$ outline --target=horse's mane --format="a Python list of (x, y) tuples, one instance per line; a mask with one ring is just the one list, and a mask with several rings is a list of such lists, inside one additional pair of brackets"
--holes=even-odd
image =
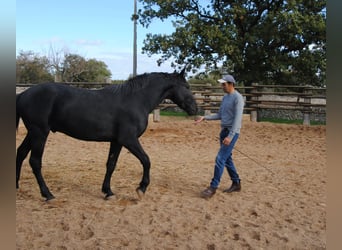
[[(123, 83), (119, 84), (114, 84), (106, 87), (104, 88), (109, 90), (113, 93), (117, 93), (119, 92), (123, 95), (130, 94), (136, 91), (139, 91), (145, 87), (149, 83), (148, 79), (153, 78), (170, 78), (171, 74), (167, 73), (159, 72), (154, 72), (150, 73), (145, 73), (129, 79)], [(164, 81), (158, 81), (161, 85)]]

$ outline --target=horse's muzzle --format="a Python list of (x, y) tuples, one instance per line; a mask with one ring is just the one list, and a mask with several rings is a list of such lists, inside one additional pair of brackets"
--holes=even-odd
[(192, 105), (191, 105), (187, 111), (188, 115), (196, 115), (197, 113), (197, 109), (198, 111), (197, 106), (198, 105), (194, 104)]

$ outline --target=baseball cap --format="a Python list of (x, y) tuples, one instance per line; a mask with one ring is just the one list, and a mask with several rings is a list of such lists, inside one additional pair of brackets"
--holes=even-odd
[(223, 83), (228, 82), (233, 83), (235, 84), (236, 82), (233, 76), (231, 75), (223, 75), (222, 79), (219, 79), (218, 82), (222, 84)]

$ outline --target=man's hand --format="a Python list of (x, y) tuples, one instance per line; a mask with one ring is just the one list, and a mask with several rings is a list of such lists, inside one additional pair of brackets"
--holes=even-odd
[(197, 124), (203, 121), (204, 120), (204, 116), (198, 116), (197, 118), (196, 116), (195, 123), (196, 124)]
[(225, 145), (228, 146), (230, 144), (231, 140), (229, 137), (225, 137), (223, 141), (221, 142)]

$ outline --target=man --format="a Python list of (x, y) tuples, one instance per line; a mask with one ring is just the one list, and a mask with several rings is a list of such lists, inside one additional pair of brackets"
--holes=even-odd
[(210, 198), (215, 194), (218, 187), (225, 167), (232, 181), (232, 185), (223, 191), (227, 193), (236, 192), (241, 190), (241, 182), (232, 158), (232, 151), (238, 139), (241, 127), (244, 103), (244, 100), (242, 96), (235, 88), (236, 81), (232, 75), (225, 75), (217, 81), (222, 84), (223, 91), (226, 93), (224, 96), (220, 106), (219, 112), (216, 114), (205, 116), (201, 116), (197, 118), (196, 123), (199, 123), (204, 120), (221, 120), (220, 147), (215, 162), (214, 175), (208, 188), (201, 192), (201, 196), (204, 198)]

